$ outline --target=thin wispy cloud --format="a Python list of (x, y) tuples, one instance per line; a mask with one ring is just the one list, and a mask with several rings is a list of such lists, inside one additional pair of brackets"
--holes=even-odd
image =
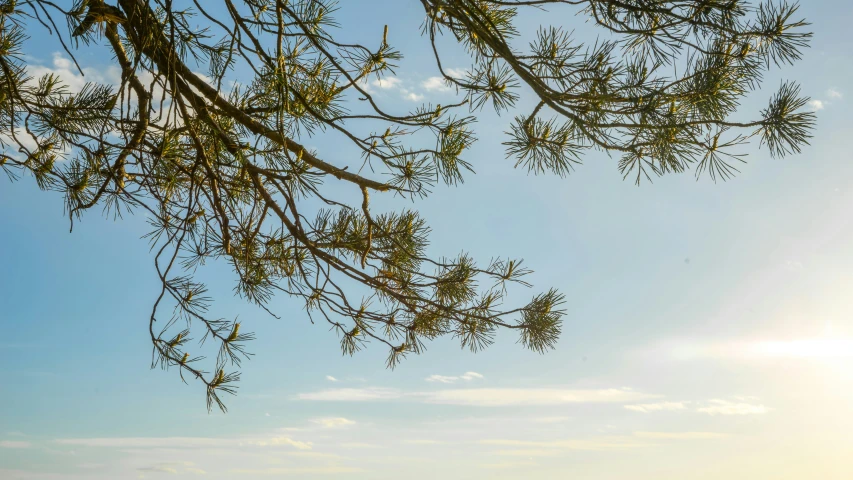
[(346, 442), (338, 445), (344, 448), (355, 449), (374, 449), (381, 448), (380, 445), (373, 444), (364, 442)]
[(259, 469), (235, 469), (230, 471), (230, 473), (248, 475), (272, 475), (276, 476), (293, 475), (334, 475), (352, 473), (357, 473), (363, 470), (359, 468), (340, 466), (323, 466), (319, 467), (275, 467)]
[(758, 397), (754, 396), (733, 396), (730, 398), (743, 402), (750, 402), (757, 401), (761, 400)]
[(325, 379), (331, 382), (338, 382), (338, 379), (330, 375), (326, 375)]
[(192, 437), (112, 437), (110, 438), (74, 438), (58, 439), (54, 441), (59, 444), (86, 447), (138, 448), (203, 448), (228, 446), (236, 444), (233, 440), (216, 438)]
[(819, 111), (824, 109), (825, 105), (823, 101), (815, 99), (808, 102), (808, 106), (814, 111)]
[(145, 472), (177, 474), (178, 470), (173, 467), (167, 466), (158, 466), (157, 465), (153, 466), (143, 467), (137, 468), (138, 471)]
[(843, 95), (838, 89), (834, 88), (831, 88), (827, 90), (826, 94), (829, 98), (836, 99), (842, 99)]
[(656, 403), (637, 404), (629, 405), (624, 405), (625, 409), (637, 412), (646, 413), (662, 411), (672, 411), (685, 410), (687, 409), (686, 402), (660, 402)]
[(799, 271), (803, 270), (804, 266), (803, 266), (802, 262), (795, 260), (787, 260), (784, 265), (786, 270), (793, 271)]
[(712, 399), (707, 406), (697, 408), (696, 412), (705, 413), (711, 415), (759, 415), (768, 413), (769, 409), (762, 404), (754, 404), (743, 402), (733, 402), (722, 399)]
[(527, 405), (534, 406), (557, 405), (580, 403), (599, 403), (628, 402), (653, 398), (658, 396), (622, 389), (604, 389), (592, 390), (549, 388), (481, 388), (479, 389), (455, 389), (424, 393), (420, 395), (426, 403), (475, 406), (516, 406)]
[(17, 449), (29, 448), (33, 445), (29, 442), (25, 441), (0, 441), (0, 448)]
[(579, 403), (624, 403), (659, 398), (659, 395), (648, 394), (627, 389), (578, 389), (556, 388), (485, 388), (451, 389), (423, 392), (404, 392), (400, 390), (382, 388), (344, 389), (331, 389), (299, 394), (295, 397), (301, 400), (351, 402), (380, 401), (398, 400), (434, 404), (489, 407), (516, 406), (528, 405), (533, 406), (559, 405)]
[(520, 461), (514, 462), (510, 461), (491, 463), (485, 463), (480, 465), (481, 468), (494, 469), (507, 469), (522, 468), (526, 468), (537, 465), (536, 462), (531, 461)]
[(552, 417), (537, 417), (530, 420), (533, 423), (546, 424), (563, 423), (571, 420), (573, 418), (566, 416), (554, 416)]
[(267, 440), (256, 440), (247, 442), (243, 445), (247, 445), (263, 447), (284, 446), (290, 446), (302, 450), (308, 450), (312, 448), (311, 442), (296, 441), (289, 437), (274, 437)]
[(661, 440), (693, 440), (718, 439), (727, 437), (728, 435), (720, 433), (710, 432), (649, 432), (640, 431), (634, 432), (634, 436), (639, 438)]
[(408, 439), (403, 441), (403, 443), (415, 445), (437, 445), (445, 443), (437, 440), (426, 439)]
[(324, 428), (338, 428), (342, 427), (355, 425), (357, 423), (354, 421), (346, 418), (340, 417), (325, 417), (321, 418), (310, 419), (311, 422)]
[(301, 393), (296, 395), (296, 399), (302, 400), (321, 401), (333, 401), (348, 402), (373, 401), (399, 399), (403, 396), (402, 392), (396, 389), (386, 388), (343, 388), (322, 390), (315, 392)]
[(203, 475), (205, 471), (195, 467), (193, 462), (186, 461), (184, 462), (162, 462), (147, 466), (137, 468), (136, 470), (141, 472), (162, 473), (172, 474), (185, 473), (189, 473), (198, 474), (200, 471)]
[(499, 450), (492, 453), (495, 455), (501, 457), (551, 457), (563, 454), (559, 449), (514, 449), (512, 450)]
[(642, 442), (632, 437), (607, 437), (598, 439), (566, 439), (543, 441), (523, 440), (501, 439), (492, 439), (482, 440), (478, 442), (484, 445), (492, 445), (510, 447), (526, 447), (571, 450), (598, 451), (632, 449), (647, 447), (653, 445), (646, 442)]
[(476, 372), (470, 372), (470, 371), (458, 376), (431, 375), (425, 379), (428, 382), (449, 383), (455, 383), (459, 381), (469, 381), (477, 379), (482, 379), (485, 377), (483, 375)]
[(194, 437), (118, 437), (96, 438), (78, 438), (56, 439), (55, 443), (63, 445), (97, 448), (148, 449), (198, 449), (221, 448), (258, 447), (289, 446), (299, 449), (311, 449), (311, 443), (295, 440), (289, 437), (277, 436), (270, 437), (220, 438)]

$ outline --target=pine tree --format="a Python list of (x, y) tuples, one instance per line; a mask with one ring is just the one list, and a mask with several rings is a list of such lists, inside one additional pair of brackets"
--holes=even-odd
[[(12, 180), (30, 174), (42, 189), (62, 192), (71, 226), (84, 212), (100, 204), (108, 214), (141, 213), (151, 224), (150, 238), (161, 288), (148, 320), (154, 363), (205, 384), (209, 406), (224, 408), (220, 394), (234, 393), (249, 334), (240, 331), (241, 324), (211, 316), (206, 286), (195, 275), (198, 266), (215, 259), (233, 266), (239, 295), (265, 309), (278, 292), (302, 299), (310, 320), (325, 322), (339, 335), (343, 354), (352, 354), (371, 342), (385, 346), (392, 369), (405, 356), (424, 352), (428, 340), (449, 335), (474, 352), (491, 345), (496, 329), (516, 329), (524, 346), (541, 353), (555, 346), (565, 312), (563, 294), (550, 289), (517, 306), (505, 306), (508, 285), (527, 286), (528, 269), (517, 259), (494, 259), (483, 265), (464, 253), (452, 259), (426, 256), (429, 228), (415, 210), (379, 213), (371, 209), (371, 198), (379, 195), (421, 198), (437, 183), (458, 184), (472, 167), (466, 153), (476, 139), (471, 122), (489, 104), (499, 113), (514, 111), (523, 86), (535, 96), (536, 107), (513, 118), (505, 143), (507, 156), (532, 173), (569, 174), (590, 149), (617, 155), (620, 173), (638, 184), (655, 176), (692, 170), (713, 180), (730, 178), (744, 158), (738, 147), (756, 138), (775, 158), (801, 151), (816, 121), (795, 83), (783, 83), (754, 121), (731, 120), (742, 98), (760, 87), (764, 71), (798, 60), (810, 37), (794, 3), (735, 0), (420, 0), (425, 14), (421, 37), (430, 43), (444, 81), (463, 95), (459, 104), (427, 105), (400, 114), (398, 106), (383, 106), (365, 85), (368, 80), (392, 77), (403, 54), (393, 47), (389, 26), (372, 45), (351, 44), (336, 20), (334, 0), (76, 0), (68, 11), (59, 2), (0, 0), (0, 166)], [(107, 48), (121, 72), (120, 85), (88, 84), (74, 92), (55, 75), (29, 78), (24, 50), (28, 41), (23, 30), (38, 28), (54, 33), (69, 57), (86, 48)], [(517, 31), (517, 15), (544, 8), (585, 14), (605, 38), (583, 44), (572, 37), (570, 25), (541, 27), (536, 33)], [(358, 154), (333, 161), (302, 145), (315, 135), (336, 135)], [(453, 39), (469, 53), (471, 64), (464, 74), (442, 67), (440, 37)], [(205, 371), (193, 335), (214, 343), (219, 351)], [(250, 78), (232, 81), (236, 70)]]

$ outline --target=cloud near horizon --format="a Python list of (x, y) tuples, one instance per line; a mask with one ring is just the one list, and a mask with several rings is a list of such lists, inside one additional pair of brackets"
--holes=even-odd
[(225, 448), (286, 446), (290, 446), (300, 450), (308, 450), (312, 448), (311, 442), (304, 442), (281, 436), (253, 438), (221, 438), (199, 437), (125, 437), (103, 438), (67, 438), (54, 440), (56, 444), (96, 448), (117, 448), (158, 449), (168, 448), (175, 449), (188, 449)]
[(671, 440), (690, 440), (694, 439), (698, 440), (705, 439), (718, 439), (728, 437), (727, 434), (712, 432), (649, 432), (639, 431), (634, 433), (635, 437), (648, 439)]
[(32, 446), (31, 442), (23, 441), (0, 441), (0, 448), (17, 449), (28, 448)]
[(531, 405), (535, 406), (558, 405), (580, 403), (606, 403), (633, 402), (661, 397), (658, 395), (648, 394), (626, 389), (579, 389), (557, 388), (489, 388), (451, 389), (437, 391), (407, 392), (398, 389), (380, 388), (344, 388), (342, 389), (329, 389), (297, 394), (295, 398), (299, 400), (348, 402), (383, 401), (397, 400), (431, 404), (491, 407)]
[(721, 399), (713, 399), (709, 401), (710, 405), (698, 408), (696, 411), (702, 413), (706, 413), (713, 416), (716, 415), (759, 415), (768, 413), (769, 409), (762, 404), (753, 404), (742, 402), (733, 402)]
[(624, 408), (628, 410), (644, 413), (648, 413), (658, 411), (669, 411), (686, 410), (686, 405), (684, 404), (690, 402), (659, 402), (656, 403), (624, 405)]
[(345, 418), (341, 417), (325, 417), (321, 418), (310, 419), (311, 422), (324, 428), (337, 428), (354, 425), (358, 422)]
[(425, 379), (427, 382), (450, 383), (454, 383), (460, 380), (467, 381), (478, 379), (482, 379), (485, 377), (483, 375), (476, 372), (470, 371), (458, 376), (431, 375)]
[(482, 440), (478, 443), (485, 445), (491, 445), (507, 447), (527, 447), (564, 450), (579, 450), (592, 451), (613, 450), (632, 449), (646, 447), (654, 445), (646, 442), (641, 442), (632, 437), (616, 436), (618, 437), (606, 437), (598, 439), (564, 439), (544, 441), (537, 441), (506, 439), (494, 439)]

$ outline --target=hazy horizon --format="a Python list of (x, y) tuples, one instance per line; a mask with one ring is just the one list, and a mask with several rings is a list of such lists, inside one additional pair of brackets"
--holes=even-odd
[[(516, 291), (522, 300), (551, 285), (566, 294), (567, 315), (557, 349), (542, 355), (523, 349), (512, 332), (499, 332), (495, 345), (474, 355), (449, 339), (432, 342), (423, 356), (409, 356), (394, 372), (385, 368), (386, 349), (370, 347), (352, 357), (341, 356), (337, 336), (324, 325), (310, 323), (301, 304), (280, 294), (270, 305), (280, 321), (234, 296), (234, 274), (221, 262), (203, 269), (219, 317), (242, 319), (244, 329), (255, 333), (237, 397), (226, 397), (229, 413), (206, 413), (203, 388), (189, 379), (185, 386), (174, 371), (150, 370), (151, 348), (146, 322), (158, 284), (144, 235), (149, 230), (141, 214), (114, 221), (93, 209), (70, 232), (60, 195), (39, 191), (30, 175), (14, 183), (0, 179), (0, 357), (5, 377), (0, 388), (0, 477), (7, 479), (227, 478), (470, 479), (802, 480), (847, 480), (853, 477), (853, 299), (853, 155), (847, 142), (853, 133), (852, 3), (831, 0), (802, 3), (800, 11), (815, 35), (801, 62), (772, 70), (739, 111), (756, 114), (784, 78), (798, 81), (818, 115), (818, 127), (802, 154), (775, 160), (755, 142), (735, 179), (716, 183), (692, 173), (665, 176), (638, 187), (620, 177), (615, 158), (592, 152), (569, 177), (530, 176), (505, 157), (502, 142), (515, 111), (497, 118), (488, 107), (474, 128), (479, 139), (467, 156), (476, 171), (457, 187), (438, 186), (428, 199), (415, 201), (373, 195), (375, 211), (418, 209), (432, 228), (431, 254), (450, 257), (464, 250), (480, 260), (509, 255), (524, 257), (535, 291)], [(450, 103), (456, 95), (441, 86), (425, 39), (419, 35), (423, 11), (419, 2), (341, 1), (342, 37), (373, 40), (390, 23), (389, 37), (404, 55), (395, 81), (371, 85), (379, 99), (408, 108), (423, 102)], [(54, 72), (76, 86), (84, 82), (52, 36), (41, 34), (27, 43), (27, 60), (33, 72)], [(111, 83), (119, 75), (108, 59), (83, 49), (78, 59), (88, 78)], [(544, 22), (575, 27), (578, 39), (594, 41), (597, 31), (573, 14), (549, 15), (531, 15), (528, 28)], [(337, 161), (338, 146), (317, 137), (303, 140)], [(460, 55), (447, 61), (450, 68), (466, 68), (470, 63)]]

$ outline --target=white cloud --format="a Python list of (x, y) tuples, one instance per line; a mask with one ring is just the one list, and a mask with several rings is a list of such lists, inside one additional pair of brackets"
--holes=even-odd
[(718, 439), (727, 437), (728, 435), (720, 433), (710, 432), (645, 432), (640, 431), (634, 432), (634, 436), (640, 438), (649, 439), (672, 440), (690, 440), (694, 439), (698, 440), (705, 439)]
[(742, 402), (732, 402), (727, 400), (717, 399), (711, 399), (708, 406), (697, 408), (696, 412), (705, 413), (712, 415), (747, 415), (764, 414), (770, 410), (762, 404), (758, 405)]
[(430, 77), (423, 81), (421, 85), (425, 90), (433, 92), (446, 92), (451, 91), (451, 87), (448, 86), (447, 83), (443, 77), (436, 76), (434, 77)]
[(327, 380), (331, 382), (338, 382), (338, 379), (330, 375), (328, 375), (324, 378)]
[[(432, 92), (444, 93), (448, 92), (455, 91), (455, 87), (449, 85), (445, 78), (441, 76), (432, 76), (421, 82), (421, 86), (426, 90)], [(457, 79), (462, 78), (466, 76), (466, 71), (463, 69), (448, 68), (443, 70), (446, 74)]]
[(71, 92), (79, 92), (87, 82), (91, 82), (112, 85), (119, 85), (121, 76), (120, 69), (114, 65), (110, 66), (105, 69), (98, 69), (87, 67), (82, 68), (83, 74), (82, 76), (72, 61), (59, 52), (55, 52), (50, 66), (39, 65), (34, 63), (29, 63), (26, 68), (26, 73), (36, 81), (43, 76), (49, 74), (53, 74), (60, 78), (65, 86), (66, 85)]
[(829, 98), (836, 99), (841, 99), (843, 98), (843, 94), (838, 90), (834, 88), (831, 88), (827, 90), (826, 94)]
[(809, 107), (810, 106), (813, 111), (817, 111), (821, 110), (825, 108), (825, 105), (823, 101), (815, 99), (808, 102)]
[(410, 91), (406, 90), (402, 90), (403, 95), (405, 99), (412, 101), (419, 101), (423, 100), (424, 96), (425, 95), (415, 93), (415, 92)]
[(362, 89), (371, 94), (376, 93), (381, 90), (388, 91), (397, 91), (403, 99), (411, 101), (420, 101), (424, 99), (424, 95), (405, 87), (405, 82), (396, 77), (383, 78), (370, 80), (362, 80), (359, 84)]
[(325, 417), (321, 418), (312, 419), (311, 422), (321, 426), (325, 428), (335, 428), (353, 425), (357, 422), (341, 417)]
[(202, 469), (193, 467), (189, 467), (184, 469), (184, 472), (189, 473), (201, 475), (208, 473)]
[(22, 441), (0, 441), (0, 448), (18, 449), (27, 448), (32, 446), (30, 442)]
[(684, 402), (659, 402), (657, 403), (638, 404), (628, 405), (624, 405), (624, 408), (633, 411), (644, 413), (648, 413), (658, 411), (671, 411), (684, 410), (687, 408)]
[[(445, 93), (455, 91), (455, 86), (449, 85), (445, 78), (441, 76), (432, 76), (421, 82), (421, 87), (430, 92)], [(446, 74), (457, 79), (467, 76), (465, 70), (449, 68), (450, 69), (443, 69)]]
[(370, 82), (371, 86), (381, 89), (386, 90), (397, 88), (401, 85), (401, 80), (395, 77), (389, 77), (376, 79)]
[(377, 92), (377, 90), (391, 90), (399, 88), (402, 82), (401, 80), (395, 77), (363, 79), (358, 83), (360, 87), (367, 92), (372, 94)]
[[(34, 138), (35, 133), (31, 131), (29, 132), (23, 127), (18, 127), (14, 129), (14, 136), (4, 133), (0, 133), (0, 146), (5, 145), (2, 151), (5, 154), (20, 159), (22, 158), (19, 152), (21, 146), (30, 151), (35, 151), (44, 137), (36, 136)], [(64, 149), (58, 151), (60, 158), (67, 157), (72, 151), (70, 146), (66, 145)]]
[(450, 383), (454, 383), (460, 380), (466, 381), (470, 381), (476, 379), (481, 379), (485, 377), (483, 375), (476, 372), (470, 372), (470, 371), (458, 376), (431, 375), (425, 379), (427, 382)]

